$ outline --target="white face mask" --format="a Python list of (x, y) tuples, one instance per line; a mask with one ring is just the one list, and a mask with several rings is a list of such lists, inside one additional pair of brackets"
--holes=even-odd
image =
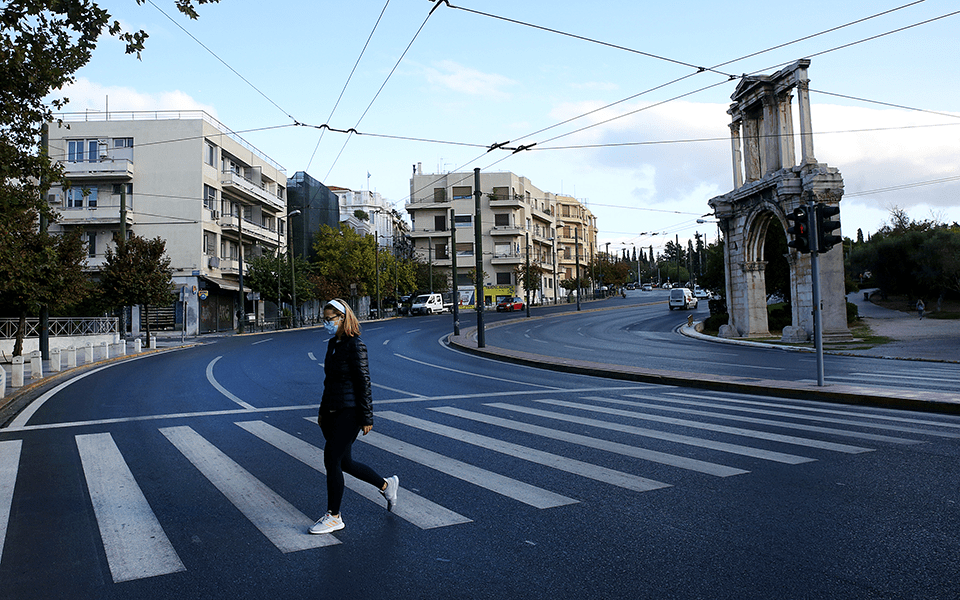
[(334, 335), (338, 332), (338, 324), (339, 318), (335, 317), (334, 319), (330, 320), (324, 320), (323, 323), (325, 329), (329, 334)]

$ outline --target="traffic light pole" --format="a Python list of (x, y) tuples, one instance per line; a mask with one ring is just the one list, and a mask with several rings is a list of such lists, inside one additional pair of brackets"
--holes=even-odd
[(807, 212), (809, 227), (809, 239), (811, 259), (811, 271), (813, 302), (814, 336), (817, 366), (817, 374), (818, 386), (824, 387), (824, 367), (822, 337), (822, 325), (819, 265), (819, 239), (817, 228), (817, 211), (812, 207)]

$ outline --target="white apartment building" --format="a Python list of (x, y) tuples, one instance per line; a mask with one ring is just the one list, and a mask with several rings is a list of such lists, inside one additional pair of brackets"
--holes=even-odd
[[(469, 288), (475, 284), (470, 272), (476, 269), (476, 251), (481, 252), (485, 303), (492, 304), (506, 296), (526, 296), (518, 269), (529, 262), (544, 269), (540, 289), (530, 290), (531, 302), (553, 303), (566, 294), (558, 285), (565, 277), (556, 258), (563, 251), (565, 240), (557, 236), (557, 207), (566, 205), (569, 215), (571, 204), (580, 204), (574, 199), (542, 191), (525, 178), (509, 172), (480, 173), (481, 211), (481, 248), (475, 248), (475, 219), (474, 172), (423, 174), (419, 163), (411, 180), (410, 202), (405, 207), (412, 220), (411, 235), (417, 255), (441, 272), (451, 274), (454, 256), (457, 262), (457, 288)], [(587, 243), (596, 243), (596, 222), (590, 219), (593, 234), (580, 243), (581, 261)], [(451, 225), (455, 231), (455, 241), (451, 241)], [(577, 218), (587, 218), (584, 213), (577, 211)], [(571, 226), (573, 217), (569, 217), (564, 226)]]
[[(392, 207), (383, 198), (380, 193), (367, 190), (356, 191), (336, 186), (327, 186), (338, 197), (340, 211), (340, 222), (346, 222), (355, 231), (361, 235), (376, 235), (380, 247), (392, 247), (394, 240), (396, 225)], [(357, 219), (355, 213), (359, 210), (367, 214), (368, 220)]]
[(50, 157), (63, 163), (70, 189), (52, 188), (49, 199), (61, 216), (50, 230), (82, 228), (89, 248), (88, 267), (94, 273), (104, 262), (105, 252), (120, 229), (121, 217), (120, 200), (124, 196), (126, 230), (143, 238), (164, 238), (176, 288), (186, 288), (186, 302), (167, 309), (179, 328), (185, 321), (187, 334), (235, 329), (242, 300), (245, 314), (263, 306), (248, 299), (241, 300), (240, 275), (252, 257), (286, 248), (286, 175), (282, 167), (211, 116), (201, 111), (172, 112), (61, 114), (69, 128), (50, 125)]

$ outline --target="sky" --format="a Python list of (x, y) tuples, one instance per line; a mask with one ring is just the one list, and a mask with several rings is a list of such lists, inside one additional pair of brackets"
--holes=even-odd
[[(528, 178), (539, 190), (578, 197), (597, 217), (599, 244), (613, 251), (636, 246), (661, 250), (667, 241), (689, 239), (699, 232), (715, 240), (708, 199), (733, 190), (728, 108), (731, 95), (743, 74), (770, 74), (801, 58), (808, 58), (816, 160), (839, 169), (846, 185), (840, 215), (845, 237), (869, 236), (889, 221), (891, 208), (904, 209), (913, 220), (960, 221), (960, 13), (956, 0), (807, 0), (800, 5), (771, 3), (767, 0), (652, 2), (609, 0), (587, 3), (564, 0), (461, 0), (437, 6), (430, 0), (275, 1), (229, 0), (199, 7), (200, 20), (192, 21), (176, 12), (173, 0), (110, 0), (97, 2), (126, 28), (149, 33), (141, 59), (123, 53), (122, 43), (105, 35), (91, 61), (61, 95), (71, 99), (67, 111), (205, 110), (294, 174), (301, 170), (328, 185), (377, 191), (400, 211), (409, 200), (413, 164), (422, 163), (423, 173), (509, 171)], [(505, 141), (510, 148), (536, 144), (521, 152), (487, 148)], [(318, 129), (323, 124), (362, 135)]]

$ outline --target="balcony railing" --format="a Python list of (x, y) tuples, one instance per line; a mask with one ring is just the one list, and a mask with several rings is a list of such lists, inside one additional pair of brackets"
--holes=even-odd
[(65, 175), (68, 179), (104, 179), (129, 180), (134, 177), (134, 165), (132, 160), (128, 158), (112, 158), (108, 157), (92, 162), (67, 162), (63, 163)]
[(255, 201), (263, 202), (273, 207), (281, 210), (285, 208), (284, 201), (271, 192), (267, 191), (261, 183), (254, 182), (231, 170), (226, 170), (222, 172), (221, 180), (221, 184), (224, 190), (240, 194)]

